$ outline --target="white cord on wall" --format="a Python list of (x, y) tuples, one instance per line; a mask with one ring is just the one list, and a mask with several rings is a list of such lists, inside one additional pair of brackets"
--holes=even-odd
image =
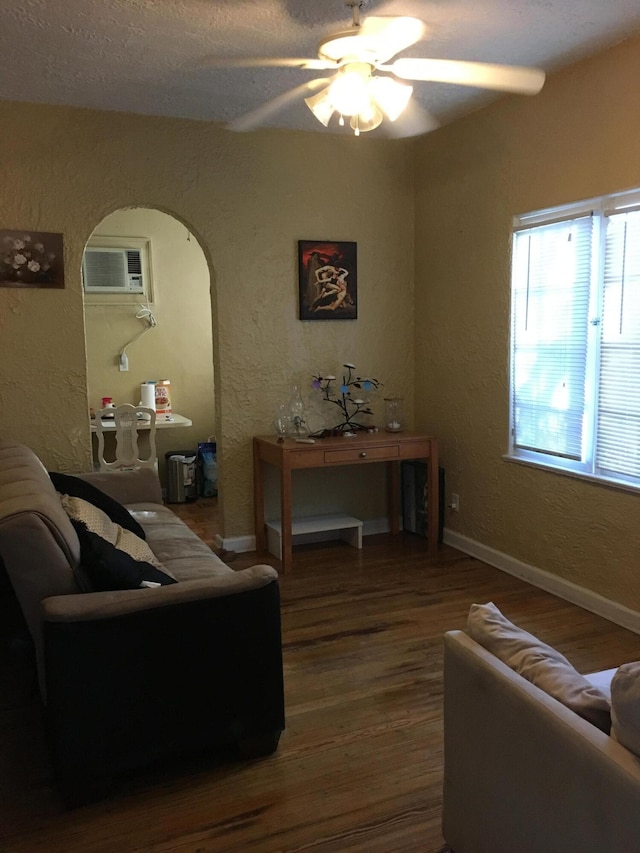
[(119, 368), (121, 372), (125, 372), (129, 370), (128, 361), (128, 357), (126, 353), (127, 348), (145, 334), (158, 325), (157, 321), (148, 304), (144, 305), (140, 304), (140, 309), (135, 315), (137, 319), (146, 320), (149, 325), (143, 329), (122, 348), (119, 355)]

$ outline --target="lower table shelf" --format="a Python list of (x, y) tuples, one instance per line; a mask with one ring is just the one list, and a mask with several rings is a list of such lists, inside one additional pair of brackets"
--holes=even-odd
[[(342, 539), (358, 549), (362, 549), (362, 520), (343, 514), (328, 515), (307, 517), (292, 520), (292, 530), (293, 544), (300, 544), (300, 540), (305, 536), (305, 541), (313, 541), (314, 534), (318, 534), (318, 538), (330, 538), (319, 535), (330, 532), (334, 532), (339, 535), (331, 538), (338, 538)], [(270, 554), (282, 560), (282, 529), (280, 520), (266, 521), (267, 545)]]

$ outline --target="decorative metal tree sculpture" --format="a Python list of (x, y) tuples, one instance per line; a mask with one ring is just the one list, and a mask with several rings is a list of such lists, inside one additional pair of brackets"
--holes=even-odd
[(373, 414), (368, 402), (358, 392), (368, 393), (379, 388), (383, 384), (374, 378), (364, 378), (353, 374), (356, 368), (353, 364), (346, 363), (342, 366), (348, 371), (342, 378), (342, 384), (338, 387), (334, 387), (333, 383), (337, 381), (334, 375), (323, 376), (319, 375), (313, 376), (312, 387), (321, 391), (324, 399), (338, 406), (341, 412), (342, 420), (332, 429), (323, 431), (325, 434), (329, 432), (345, 433), (368, 429), (368, 425), (362, 423), (357, 420), (359, 416)]

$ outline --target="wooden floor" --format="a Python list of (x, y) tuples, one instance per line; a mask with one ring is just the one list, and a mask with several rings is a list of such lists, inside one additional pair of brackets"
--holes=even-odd
[[(0, 851), (55, 851), (189, 851), (205, 853), (300, 851), (386, 853), (439, 851), (444, 843), (440, 831), (442, 766), (442, 636), (446, 629), (463, 627), (470, 603), (493, 600), (507, 616), (558, 648), (583, 672), (603, 669), (640, 657), (639, 637), (443, 545), (437, 558), (426, 558), (423, 539), (403, 535), (366, 537), (362, 552), (339, 543), (303, 546), (295, 549), (294, 571), (281, 578), (287, 726), (276, 755), (257, 761), (217, 764), (201, 759), (143, 772), (124, 780), (108, 800), (70, 812), (63, 812), (52, 785), (36, 697), (14, 662), (16, 650), (2, 646), (0, 686)], [(205, 505), (177, 508), (205, 538), (213, 536)], [(243, 553), (232, 561), (234, 570), (271, 559)]]

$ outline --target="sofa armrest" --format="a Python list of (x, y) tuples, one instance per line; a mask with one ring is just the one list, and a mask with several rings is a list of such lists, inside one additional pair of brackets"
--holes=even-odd
[(211, 578), (185, 581), (156, 588), (93, 592), (50, 597), (41, 602), (43, 619), (48, 622), (83, 622), (113, 618), (130, 614), (202, 600), (227, 596), (259, 588), (278, 579), (278, 574), (271, 566), (259, 564), (246, 569), (213, 576)]
[(218, 577), (209, 583), (208, 595), (201, 581), (185, 582), (158, 590), (135, 591), (152, 593), (157, 605), (132, 607), (128, 598), (91, 618), (92, 606), (85, 610), (84, 620), (73, 607), (65, 610), (60, 599), (91, 598), (98, 594), (52, 598), (45, 602), (44, 640), (47, 694), (47, 724), (56, 778), (68, 803), (80, 802), (97, 783), (157, 760), (259, 742), (275, 745), (284, 725), (284, 703), (279, 592), (277, 579), (260, 572), (260, 584), (228, 586), (222, 595)]
[(162, 491), (160, 482), (157, 472), (150, 468), (141, 468), (132, 470), (105, 472), (90, 472), (76, 475), (80, 478), (90, 483), (123, 505), (138, 503), (157, 503), (162, 504)]
[(604, 850), (635, 850), (640, 832), (640, 761), (611, 738), (520, 676), (459, 630), (446, 633), (444, 643), (444, 749), (443, 834), (448, 844), (459, 853), (475, 853), (486, 850), (516, 850), (520, 853), (537, 853), (548, 849), (600, 853)]

